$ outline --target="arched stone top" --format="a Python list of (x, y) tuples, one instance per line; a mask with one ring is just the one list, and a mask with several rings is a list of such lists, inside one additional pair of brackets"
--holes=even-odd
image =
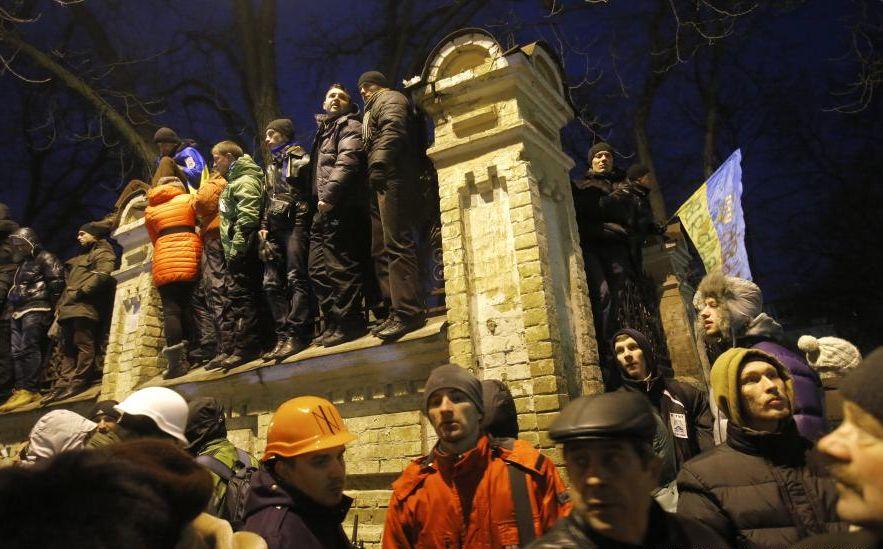
[(130, 195), (120, 214), (118, 226), (123, 227), (140, 220), (144, 217), (147, 201), (145, 194), (139, 192)]
[(531, 64), (543, 78), (547, 82), (569, 100), (569, 93), (565, 88), (565, 84), (563, 68), (557, 55), (544, 41), (539, 41), (517, 48), (522, 52), (529, 57)]
[(478, 70), (482, 67), (489, 69), (507, 65), (502, 48), (493, 36), (483, 29), (473, 28), (465, 28), (450, 34), (440, 41), (427, 58), (420, 80), (426, 83), (432, 83), (459, 75), (468, 71)]

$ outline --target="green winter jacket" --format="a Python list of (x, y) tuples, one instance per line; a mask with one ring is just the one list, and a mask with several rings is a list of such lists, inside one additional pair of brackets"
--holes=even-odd
[(264, 173), (249, 155), (245, 154), (233, 162), (226, 176), (228, 183), (221, 194), (219, 201), (220, 223), (220, 236), (225, 255), (229, 259), (247, 253), (249, 244), (259, 227), (263, 200)]
[(111, 275), (116, 263), (116, 255), (112, 247), (107, 241), (102, 239), (97, 241), (90, 249), (66, 262), (66, 287), (57, 304), (57, 316), (60, 321), (71, 318), (87, 318), (95, 321), (99, 320), (99, 306), (105, 298), (102, 293), (112, 289), (113, 281)]
[[(232, 468), (237, 458), (237, 453), (236, 448), (227, 438), (220, 438), (209, 442), (200, 450), (198, 456), (208, 455), (217, 459), (229, 468)], [(213, 483), (213, 489), (212, 496), (207, 507), (208, 512), (216, 516), (226, 493), (227, 487), (227, 483), (219, 476), (209, 470)], [(258, 461), (251, 455), (251, 466), (258, 467)]]

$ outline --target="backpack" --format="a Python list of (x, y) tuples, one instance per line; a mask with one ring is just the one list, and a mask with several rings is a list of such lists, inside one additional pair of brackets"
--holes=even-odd
[(494, 438), (517, 438), (519, 431), (516, 409), (513, 396), (507, 385), (498, 379), (486, 379), (481, 382), (484, 413), (482, 424), (482, 429)]
[(239, 531), (244, 527), (245, 513), (245, 506), (250, 487), (251, 477), (258, 468), (252, 464), (251, 456), (241, 448), (236, 448), (237, 457), (232, 469), (228, 467), (216, 457), (208, 455), (197, 456), (196, 461), (223, 479), (227, 485), (227, 489), (222, 500), (217, 505), (217, 509), (208, 509), (207, 512), (230, 522), (233, 531)]

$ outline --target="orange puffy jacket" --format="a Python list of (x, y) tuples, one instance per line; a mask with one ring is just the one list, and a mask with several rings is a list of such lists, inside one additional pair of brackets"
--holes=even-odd
[[(434, 452), (409, 464), (392, 486), (393, 491), (387, 511), (382, 543), (383, 549), (426, 548), (456, 548), (483, 549), (522, 545), (519, 540), (514, 506), (510, 486), (508, 463), (516, 465), (519, 471), (527, 474), (528, 490), (536, 538), (549, 530), (558, 519), (569, 514), (571, 506), (565, 487), (551, 461), (526, 442), (516, 439), (511, 450), (490, 441), (487, 436), (482, 436), (475, 448), (462, 455), (458, 460)], [(464, 515), (470, 518), (464, 522)]]
[(202, 183), (197, 191), (194, 206), (198, 217), (201, 230), (200, 234), (203, 239), (218, 237), (220, 224), (219, 209), (219, 198), (227, 183), (226, 179), (213, 171), (208, 180)]
[(173, 282), (190, 281), (196, 280), (199, 275), (202, 250), (202, 243), (195, 231), (196, 221), (196, 214), (192, 204), (192, 198), (182, 187), (172, 184), (162, 184), (148, 191), (148, 206), (145, 212), (145, 224), (154, 246), (153, 267), (153, 279), (155, 286), (159, 287)]

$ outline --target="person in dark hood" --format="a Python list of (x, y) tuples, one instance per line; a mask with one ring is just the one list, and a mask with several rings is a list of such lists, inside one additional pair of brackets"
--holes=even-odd
[(12, 245), (8, 236), (19, 229), (19, 224), (9, 217), (9, 207), (5, 204), (0, 202), (0, 401), (5, 401), (10, 395), (13, 389), (13, 365), (10, 346), (10, 317), (7, 305), (7, 297), (17, 265), (13, 260)]
[(364, 177), (365, 157), (362, 147), (362, 127), (357, 109), (343, 84), (332, 84), (327, 91), (323, 104), (324, 113), (316, 116), (318, 128), (311, 152), (313, 160), (312, 179), (312, 191), (318, 206), (312, 223), (309, 263), (310, 273), (324, 321), (324, 330), (316, 342), (329, 348), (357, 338), (367, 333), (362, 309), (369, 243), (358, 237), (369, 233), (368, 190)]
[(612, 352), (622, 372), (623, 390), (645, 395), (659, 414), (674, 442), (677, 470), (688, 460), (701, 452), (714, 447), (713, 420), (706, 394), (690, 385), (665, 376), (646, 336), (638, 331), (626, 328), (615, 333), (611, 342)]
[[(644, 240), (654, 227), (646, 192), (640, 185), (630, 183), (622, 170), (615, 166), (614, 149), (608, 143), (600, 142), (592, 146), (588, 152), (589, 168), (584, 178), (573, 182), (572, 191), (580, 242), (593, 311), (597, 340), (601, 342), (609, 341), (613, 335), (622, 325), (624, 316), (636, 314), (625, 309), (627, 291), (635, 292), (634, 288), (639, 286), (638, 279), (643, 271), (639, 252)], [(600, 345), (605, 385), (610, 390), (618, 385), (618, 370), (611, 366), (612, 360), (605, 346)]]
[(417, 209), (421, 195), (418, 183), (419, 178), (418, 151), (414, 151), (417, 141), (416, 130), (411, 121), (411, 102), (403, 93), (392, 89), (386, 77), (378, 71), (368, 71), (361, 75), (358, 82), (359, 92), (365, 102), (362, 129), (362, 140), (367, 159), (369, 183), (374, 193), (372, 204), (372, 249), (377, 277), (384, 299), (390, 305), (387, 319), (372, 330), (374, 335), (384, 340), (394, 340), (425, 325), (425, 313), (417, 255)]
[(111, 274), (116, 265), (116, 254), (107, 240), (111, 227), (109, 222), (91, 222), (82, 225), (76, 237), (84, 251), (66, 262), (66, 285), (57, 307), (56, 317), (61, 327), (64, 356), (55, 389), (44, 399), (45, 403), (63, 400), (86, 390), (95, 376), (95, 360), (97, 328), (101, 320), (100, 311), (112, 286)]
[[(264, 264), (263, 289), (276, 329), (276, 346), (261, 356), (266, 360), (280, 360), (304, 350), (312, 342), (315, 313), (315, 301), (308, 273), (308, 255), (313, 207), (309, 182), (310, 166), (310, 155), (295, 139), (294, 125), (290, 119), (278, 119), (270, 122), (265, 131), (265, 143), (271, 156), (266, 172), (264, 195), (264, 206), (258, 234), (261, 240), (261, 258)], [(266, 253), (268, 243), (274, 252)]]
[[(223, 406), (218, 399), (209, 397), (200, 397), (189, 402), (188, 406), (189, 410), (185, 436), (188, 442), (187, 449), (200, 463), (204, 464), (205, 456), (212, 458), (225, 466), (229, 470), (233, 471), (241, 453), (228, 439)], [(207, 512), (215, 516), (219, 516), (220, 508), (227, 490), (227, 484), (224, 479), (209, 468), (213, 483), (213, 492), (207, 507)], [(257, 466), (257, 460), (249, 455), (246, 465)]]
[(756, 349), (775, 356), (788, 370), (793, 381), (796, 398), (792, 410), (797, 427), (802, 436), (815, 442), (829, 430), (824, 408), (825, 396), (820, 376), (807, 362), (805, 356), (785, 341), (783, 328), (775, 319), (763, 312), (763, 298), (761, 290), (754, 282), (736, 277), (727, 276), (718, 270), (708, 274), (702, 279), (693, 300), (697, 313), (697, 332), (702, 333), (711, 352), (734, 347), (743, 347)]
[(9, 237), (12, 244), (13, 260), (19, 263), (14, 275), (8, 297), (11, 308), (11, 347), (14, 366), (15, 388), (13, 394), (0, 408), (0, 412), (7, 412), (39, 400), (39, 382), (42, 367), (45, 363), (44, 354), (47, 348), (46, 335), (53, 316), (53, 310), (64, 287), (64, 267), (55, 255), (43, 249), (35, 231), (27, 226), (12, 233)]

